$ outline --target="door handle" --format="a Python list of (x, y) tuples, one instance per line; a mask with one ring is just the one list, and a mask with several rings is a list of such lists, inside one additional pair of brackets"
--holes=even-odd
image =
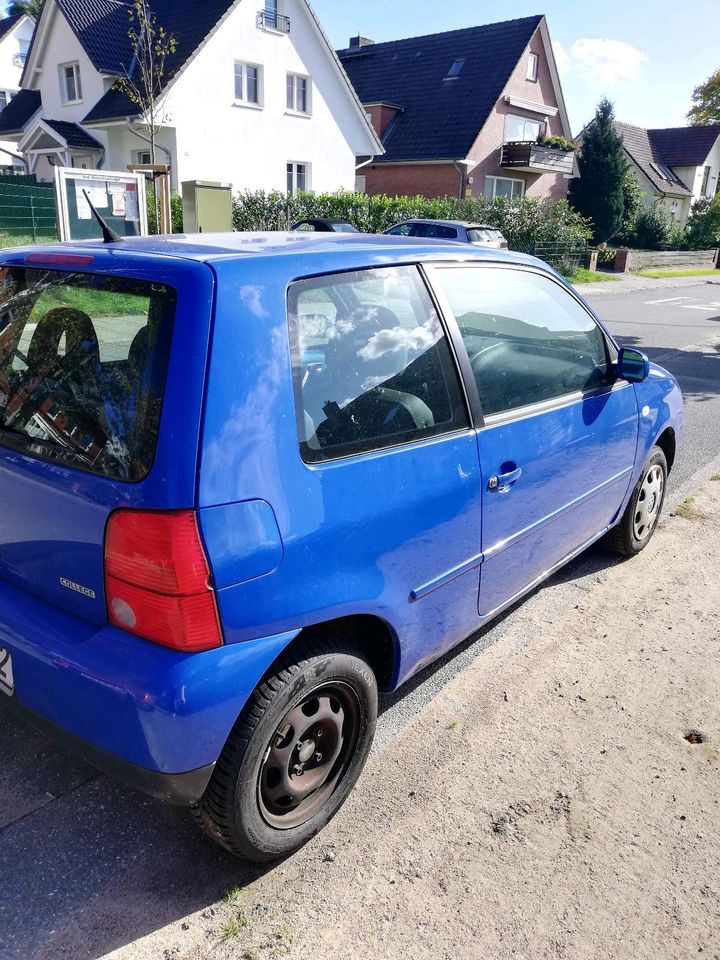
[(505, 493), (509, 492), (512, 486), (519, 480), (522, 475), (522, 468), (517, 467), (513, 470), (506, 473), (491, 476), (488, 482), (488, 490), (499, 493)]

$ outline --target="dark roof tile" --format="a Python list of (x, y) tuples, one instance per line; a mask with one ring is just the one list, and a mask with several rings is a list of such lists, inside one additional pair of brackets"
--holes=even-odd
[[(385, 154), (373, 162), (383, 162), (465, 158), (501, 94), (520, 57), (543, 18), (539, 15), (499, 23), (339, 51), (338, 55), (362, 103), (384, 102), (401, 105), (402, 112), (384, 138)], [(453, 63), (464, 60), (457, 78), (446, 79)]]
[(690, 126), (674, 128), (651, 129), (647, 131), (655, 151), (661, 155), (665, 164), (672, 166), (696, 166), (704, 164), (715, 143), (720, 135), (720, 124), (702, 126)]
[(2, 40), (19, 22), (26, 14), (19, 14), (1, 19), (0, 20), (0, 40)]
[(49, 126), (62, 137), (70, 149), (75, 149), (104, 150), (102, 144), (81, 127), (79, 124), (72, 122), (47, 119), (43, 118), (43, 122)]
[(667, 179), (659, 168), (660, 165), (668, 166), (667, 162), (655, 148), (646, 129), (614, 120), (614, 128), (621, 135), (626, 151), (652, 184), (659, 192), (677, 196), (689, 196), (692, 192), (670, 171), (674, 179)]
[(27, 121), (41, 108), (41, 99), (39, 91), (21, 90), (0, 113), (0, 134), (21, 133)]

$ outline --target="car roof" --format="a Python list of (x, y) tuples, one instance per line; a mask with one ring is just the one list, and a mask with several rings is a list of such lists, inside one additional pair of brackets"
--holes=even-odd
[(489, 229), (501, 232), (501, 228), (493, 225), (468, 221), (416, 218), (412, 218), (395, 225), (399, 226), (403, 224), (433, 224), (445, 226), (459, 227), (463, 227), (467, 229)]
[[(126, 258), (137, 263), (138, 256), (154, 256), (213, 264), (250, 259), (286, 258), (296, 260), (318, 260), (318, 270), (409, 262), (420, 259), (461, 259), (488, 260), (531, 264), (546, 269), (547, 265), (535, 258), (521, 253), (460, 245), (454, 240), (400, 237), (382, 234), (295, 232), (249, 232), (185, 234), (125, 238), (120, 242), (105, 244), (101, 239), (25, 246), (0, 251), (0, 261), (22, 266), (25, 256), (32, 254), (36, 264), (38, 255), (98, 254), (98, 264), (110, 254), (117, 263)], [(312, 270), (313, 266), (303, 263), (302, 269)], [(295, 272), (299, 267), (296, 262), (292, 268)]]

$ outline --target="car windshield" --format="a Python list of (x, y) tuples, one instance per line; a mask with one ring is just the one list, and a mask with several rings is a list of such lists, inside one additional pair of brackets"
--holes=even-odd
[(143, 478), (150, 470), (157, 440), (175, 304), (175, 292), (166, 285), (109, 276), (12, 267), (0, 269), (0, 443), (28, 455), (61, 462), (113, 478), (135, 481)]

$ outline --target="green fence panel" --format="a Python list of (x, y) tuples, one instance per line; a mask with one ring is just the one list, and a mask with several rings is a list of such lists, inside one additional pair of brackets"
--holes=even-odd
[(57, 238), (57, 215), (55, 195), (53, 185), (22, 182), (20, 177), (1, 177), (0, 182), (0, 232), (15, 237), (25, 237), (32, 240)]

